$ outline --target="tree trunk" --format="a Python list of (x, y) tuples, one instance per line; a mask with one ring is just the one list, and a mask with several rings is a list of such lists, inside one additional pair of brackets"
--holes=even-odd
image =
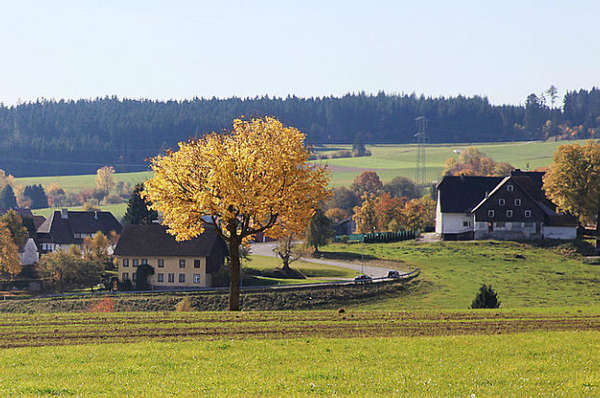
[(283, 256), (282, 259), (283, 265), (282, 269), (284, 272), (289, 274), (290, 273), (289, 260), (289, 256)]
[(239, 245), (240, 247), (240, 242), (236, 239), (229, 239), (230, 263), (230, 278), (229, 311), (240, 311), (240, 281), (241, 277), (240, 254)]

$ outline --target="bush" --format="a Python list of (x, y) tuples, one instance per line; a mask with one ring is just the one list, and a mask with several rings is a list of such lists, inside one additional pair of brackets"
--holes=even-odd
[(115, 194), (111, 194), (105, 198), (105, 203), (110, 204), (118, 204), (123, 202), (123, 200), (121, 196)]
[(491, 285), (487, 285), (483, 284), (479, 290), (479, 291), (472, 303), (471, 307), (472, 309), (483, 308), (499, 308), (501, 303), (498, 299), (497, 294), (493, 289)]
[(93, 313), (110, 312), (114, 312), (114, 304), (113, 300), (109, 297), (103, 299), (96, 302), (94, 302), (89, 306), (88, 311)]

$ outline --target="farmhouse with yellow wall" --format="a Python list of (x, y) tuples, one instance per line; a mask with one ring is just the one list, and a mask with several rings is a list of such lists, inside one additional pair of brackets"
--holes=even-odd
[(204, 232), (194, 239), (181, 242), (177, 242), (173, 236), (167, 233), (167, 227), (157, 224), (148, 225), (129, 225), (125, 226), (115, 249), (115, 256), (118, 260), (119, 280), (123, 282), (130, 280), (135, 283), (135, 276), (138, 265), (149, 264), (154, 270), (154, 274), (149, 277), (148, 281), (151, 286), (158, 288), (197, 287), (212, 287), (212, 276), (223, 264), (227, 251), (225, 243), (217, 234), (214, 226), (207, 225)]

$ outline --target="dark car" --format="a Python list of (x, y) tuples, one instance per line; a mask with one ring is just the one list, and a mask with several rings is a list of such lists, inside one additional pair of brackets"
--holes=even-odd
[(387, 278), (399, 279), (401, 276), (399, 272), (399, 271), (394, 270), (390, 270), (388, 273)]
[(355, 283), (368, 283), (372, 282), (372, 278), (370, 276), (363, 274), (359, 275), (354, 278)]

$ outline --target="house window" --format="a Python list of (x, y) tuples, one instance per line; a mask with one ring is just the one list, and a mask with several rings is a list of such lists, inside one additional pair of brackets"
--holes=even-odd
[(128, 272), (124, 272), (123, 274), (122, 272), (122, 280), (125, 281), (129, 279), (129, 275)]
[(148, 259), (141, 259), (141, 264), (143, 265), (147, 265), (148, 263)]
[(508, 185), (507, 186), (507, 191), (509, 192), (513, 192), (514, 190), (514, 186), (510, 184)]
[(175, 278), (174, 276), (175, 274), (173, 273), (169, 273), (168, 276), (168, 282), (170, 283), (174, 283)]
[(194, 268), (200, 268), (201, 264), (201, 261), (199, 259), (195, 259), (194, 262)]
[(521, 206), (521, 199), (518, 199), (518, 198), (514, 200), (515, 207), (516, 206)]
[(179, 268), (185, 268), (186, 263), (185, 259), (180, 259), (179, 262)]
[(122, 262), (122, 266), (125, 267), (129, 267), (129, 259), (123, 259)]
[(164, 282), (164, 274), (162, 273), (158, 273), (157, 276), (157, 282)]
[(164, 268), (164, 259), (159, 259), (157, 260), (158, 268)]
[(488, 210), (488, 217), (489, 217), (493, 218), (495, 214), (494, 215), (494, 210)]
[(506, 216), (508, 217), (512, 217), (513, 215), (513, 211), (511, 210), (507, 210), (506, 212)]
[(470, 223), (468, 222), (470, 221), (463, 221), (463, 227), (468, 227)]
[(201, 275), (199, 274), (194, 274), (193, 279), (194, 283), (201, 283)]
[(179, 276), (179, 281), (180, 283), (184, 283), (185, 281), (185, 275), (184, 273), (180, 273)]
[(133, 267), (138, 267), (139, 263), (139, 259), (133, 259)]
[(505, 204), (505, 199), (499, 199), (499, 206), (504, 206)]
[(525, 217), (529, 218), (530, 216), (531, 218), (531, 210), (525, 210), (524, 213)]
[(136, 277), (137, 273), (132, 273), (132, 280), (135, 281), (136, 281)]

